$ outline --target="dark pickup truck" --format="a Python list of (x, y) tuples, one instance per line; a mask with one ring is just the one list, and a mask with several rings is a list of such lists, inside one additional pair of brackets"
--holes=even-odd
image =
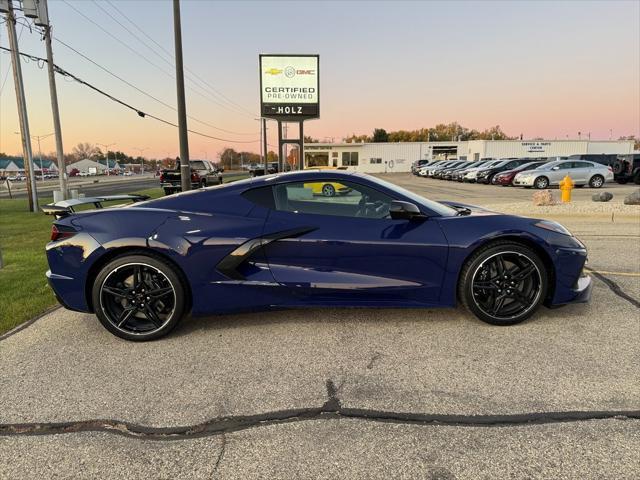
[[(208, 186), (222, 184), (222, 170), (217, 168), (208, 161), (204, 160), (193, 160), (189, 162), (191, 170), (191, 189), (202, 188)], [(166, 195), (170, 195), (177, 192), (181, 191), (181, 179), (180, 168), (173, 170), (163, 170), (160, 175), (160, 183)]]

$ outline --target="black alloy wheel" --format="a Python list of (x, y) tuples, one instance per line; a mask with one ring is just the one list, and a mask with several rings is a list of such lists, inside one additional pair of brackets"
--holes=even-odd
[(481, 320), (494, 325), (512, 325), (523, 321), (534, 313), (544, 300), (548, 286), (546, 268), (536, 253), (527, 247), (513, 242), (498, 242), (473, 255), (464, 267), (461, 277), (459, 296), (465, 306)]
[(172, 330), (182, 317), (185, 306), (185, 291), (181, 279), (171, 266), (158, 258), (144, 255), (128, 255), (117, 258), (105, 266), (98, 275), (94, 284), (92, 295), (94, 309), (99, 320), (111, 333), (128, 340), (142, 341), (158, 338), (165, 335)]

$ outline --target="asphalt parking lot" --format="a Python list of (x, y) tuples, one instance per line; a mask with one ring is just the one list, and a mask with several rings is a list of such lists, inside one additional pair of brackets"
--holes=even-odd
[[(592, 303), (541, 311), (525, 323), (503, 329), (482, 323), (461, 309), (445, 310), (330, 309), (298, 310), (187, 319), (168, 339), (142, 344), (127, 343), (107, 333), (93, 316), (57, 309), (0, 341), (0, 478), (415, 478), (438, 479), (518, 478), (638, 478), (640, 471), (640, 347), (640, 210), (635, 214), (603, 215), (561, 214), (559, 219), (587, 244), (590, 252), (589, 267), (596, 272)], [(451, 199), (480, 205), (530, 201), (532, 190), (440, 182), (396, 173), (385, 178), (435, 199)], [(617, 198), (633, 190), (634, 186), (606, 186)], [(584, 202), (594, 191), (578, 188), (575, 199)]]

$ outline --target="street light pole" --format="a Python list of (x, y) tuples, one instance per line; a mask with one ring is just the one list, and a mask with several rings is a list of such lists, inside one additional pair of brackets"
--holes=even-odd
[(144, 158), (142, 155), (144, 151), (148, 149), (147, 147), (143, 148), (132, 147), (134, 148), (132, 149), (139, 151), (139, 155), (141, 159), (141, 175), (144, 174)]
[(114, 144), (116, 143), (106, 144), (97, 143), (97, 145), (104, 147), (106, 156), (106, 162), (107, 172), (107, 176), (110, 176), (109, 155), (108, 157), (109, 147), (116, 145)]
[(189, 157), (188, 136), (184, 79), (182, 48), (181, 22), (180, 15), (180, 4), (179, 0), (173, 0), (174, 35), (175, 51), (176, 82), (179, 132), (180, 158), (181, 190), (184, 192), (191, 189), (191, 181)]

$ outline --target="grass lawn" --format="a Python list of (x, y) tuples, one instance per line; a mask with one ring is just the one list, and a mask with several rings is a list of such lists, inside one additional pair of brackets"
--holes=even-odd
[[(57, 304), (54, 295), (47, 283), (45, 273), (48, 268), (44, 248), (49, 239), (53, 217), (47, 216), (41, 213), (28, 213), (27, 199), (0, 199), (0, 248), (4, 261), (4, 268), (0, 269), (0, 334), (5, 332)], [(163, 195), (160, 187), (131, 193), (145, 194), (155, 198)], [(41, 204), (51, 203), (52, 198), (42, 198)]]

